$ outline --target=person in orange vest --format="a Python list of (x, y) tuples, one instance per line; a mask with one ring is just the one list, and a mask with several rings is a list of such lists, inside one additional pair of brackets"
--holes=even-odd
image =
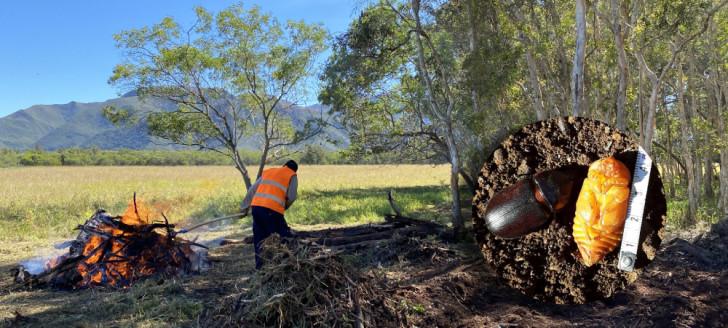
[(248, 189), (247, 194), (241, 205), (241, 212), (246, 215), (251, 211), (253, 218), (253, 238), (255, 254), (256, 270), (262, 266), (262, 260), (260, 256), (260, 243), (273, 233), (277, 233), (282, 237), (292, 237), (291, 231), (286, 222), (284, 216), (285, 210), (289, 208), (296, 199), (298, 182), (296, 174), (298, 167), (296, 161), (290, 160), (281, 167), (266, 169), (253, 185)]

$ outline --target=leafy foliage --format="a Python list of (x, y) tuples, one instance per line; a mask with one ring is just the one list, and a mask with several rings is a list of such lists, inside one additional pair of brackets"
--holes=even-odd
[[(175, 103), (178, 108), (169, 112), (141, 114), (146, 118), (150, 134), (177, 144), (220, 152), (230, 156), (243, 177), (246, 185), (250, 184), (247, 168), (240, 158), (239, 147), (240, 140), (255, 134), (262, 136), (260, 167), (265, 165), (269, 155), (283, 156), (286, 147), (314, 137), (322, 131), (325, 120), (312, 118), (300, 132), (294, 129), (289, 117), (280, 113), (294, 108), (293, 102), (305, 92), (305, 81), (312, 72), (316, 56), (325, 50), (326, 33), (321, 26), (292, 21), (283, 24), (257, 7), (247, 9), (240, 5), (234, 5), (214, 15), (201, 7), (195, 9), (197, 22), (185, 30), (169, 16), (156, 25), (121, 32), (114, 36), (118, 46), (125, 51), (125, 61), (115, 67), (109, 82), (115, 85), (136, 90), (143, 97), (160, 98)], [(107, 110), (106, 114), (112, 121), (130, 117), (122, 111)], [(278, 147), (284, 152), (275, 152)]]

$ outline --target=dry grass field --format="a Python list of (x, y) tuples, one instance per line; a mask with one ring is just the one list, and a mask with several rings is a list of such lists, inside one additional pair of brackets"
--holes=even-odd
[[(232, 167), (215, 166), (211, 167), (37, 167), (0, 169), (0, 254), (6, 259), (17, 250), (17, 245), (45, 243), (72, 236), (74, 227), (88, 218), (100, 207), (112, 213), (121, 213), (132, 198), (134, 193), (175, 222), (183, 224), (237, 212), (245, 192), (241, 177)], [(447, 203), (448, 193), (446, 186), (447, 170), (446, 166), (410, 165), (353, 166), (310, 166), (302, 165), (298, 173), (300, 181), (300, 199), (287, 213), (287, 219), (291, 225), (346, 224), (376, 221), (389, 211), (385, 193), (392, 188), (405, 211), (414, 212), (432, 219), (434, 207)], [(243, 220), (243, 225), (249, 224), (248, 220)]]
[[(148, 204), (181, 226), (236, 212), (245, 193), (241, 177), (232, 167), (29, 167), (0, 169), (0, 271), (0, 323), (15, 316), (15, 311), (35, 319), (23, 323), (33, 326), (187, 326), (197, 317), (203, 307), (199, 299), (216, 298), (215, 290), (228, 289), (240, 279), (252, 272), (252, 251), (249, 246), (212, 250), (218, 261), (210, 274), (168, 281), (162, 284), (155, 281), (143, 282), (126, 290), (90, 290), (73, 292), (17, 289), (7, 272), (23, 259), (46, 254), (53, 244), (75, 236), (74, 227), (87, 219), (100, 207), (114, 214), (121, 214), (132, 198), (134, 192)], [(390, 210), (385, 193), (393, 189), (398, 202), (405, 212), (417, 217), (447, 221), (449, 194), (447, 186), (448, 170), (447, 166), (409, 165), (350, 166), (302, 166), (299, 170), (299, 199), (285, 216), (294, 229), (310, 229), (325, 226), (380, 221)], [(250, 218), (224, 225), (203, 234), (207, 238), (250, 234)]]

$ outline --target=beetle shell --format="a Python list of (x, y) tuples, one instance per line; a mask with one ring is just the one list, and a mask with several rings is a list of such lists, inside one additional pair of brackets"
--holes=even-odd
[(590, 266), (598, 262), (607, 254), (616, 248), (622, 237), (622, 232), (625, 222), (630, 190), (630, 171), (624, 164), (612, 157), (608, 157), (594, 162), (590, 165), (587, 178), (585, 179), (576, 204), (576, 210), (573, 227), (573, 236), (585, 265)]
[(555, 170), (539, 173), (531, 178), (523, 179), (493, 196), (487, 205), (484, 219), (489, 230), (497, 236), (508, 239), (521, 237), (542, 227), (553, 217), (554, 213), (564, 207), (570, 198), (573, 182), (566, 173)]

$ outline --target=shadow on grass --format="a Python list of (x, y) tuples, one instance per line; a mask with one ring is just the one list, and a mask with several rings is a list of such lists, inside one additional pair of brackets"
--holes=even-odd
[[(230, 294), (240, 279), (251, 274), (253, 266), (252, 248), (247, 244), (242, 250), (223, 247), (213, 251), (219, 254), (211, 273), (204, 275), (163, 281), (151, 279), (124, 290), (98, 290), (60, 291), (48, 289), (25, 290), (13, 286), (12, 280), (6, 275), (0, 279), (0, 312), (5, 312), (0, 318), (10, 319), (0, 323), (6, 325), (12, 322), (13, 312), (17, 310), (24, 318), (15, 323), (24, 326), (130, 326), (142, 324), (149, 326), (194, 326), (194, 320), (204, 304), (218, 302), (220, 298)], [(384, 188), (354, 188), (334, 190), (302, 190), (300, 198), (286, 215), (289, 223), (300, 225), (327, 224), (347, 224), (382, 221), (385, 214), (392, 213), (387, 198), (387, 192), (392, 190), (397, 204), (402, 208), (403, 214), (416, 218), (433, 220), (445, 224), (450, 222), (450, 192), (447, 186), (432, 185), (428, 186)], [(235, 195), (226, 195), (210, 199), (202, 209), (194, 213), (192, 223), (201, 222), (211, 217), (227, 215), (238, 210), (241, 199)], [(463, 191), (463, 207), (469, 207), (469, 194)], [(15, 265), (2, 265), (0, 271), (7, 272)], [(249, 224), (250, 220), (244, 220), (242, 224)]]
[[(299, 197), (294, 204), (286, 213), (287, 222), (294, 225), (351, 224), (382, 221), (385, 215), (393, 212), (387, 200), (387, 192), (393, 191), (396, 203), (402, 208), (403, 214), (417, 218), (431, 220), (444, 224), (449, 223), (450, 213), (450, 194), (448, 186), (438, 185), (426, 186), (382, 188), (355, 188), (331, 190), (305, 190), (299, 191)], [(222, 216), (237, 212), (242, 200), (232, 196), (221, 196), (213, 199), (200, 210), (193, 214), (189, 224), (199, 223), (208, 219)], [(470, 207), (470, 192), (462, 189), (462, 207), (466, 209)], [(230, 224), (232, 221), (224, 221), (221, 225)], [(244, 220), (242, 224), (250, 224), (248, 220)], [(464, 213), (467, 219), (468, 213)]]
[[(219, 247), (210, 253), (215, 264), (207, 274), (166, 279), (152, 278), (138, 282), (130, 288), (122, 289), (113, 289), (59, 290), (48, 288), (37, 288), (31, 289), (15, 285), (9, 275), (5, 274), (0, 280), (0, 327), (95, 327), (120, 326), (124, 327), (141, 326), (155, 327), (176, 326), (193, 326), (204, 306), (218, 303), (221, 298), (233, 294), (237, 291), (236, 286), (240, 280), (250, 276), (254, 270), (253, 251), (251, 245)], [(6, 273), (15, 265), (5, 264), (0, 267), (2, 273)]]

